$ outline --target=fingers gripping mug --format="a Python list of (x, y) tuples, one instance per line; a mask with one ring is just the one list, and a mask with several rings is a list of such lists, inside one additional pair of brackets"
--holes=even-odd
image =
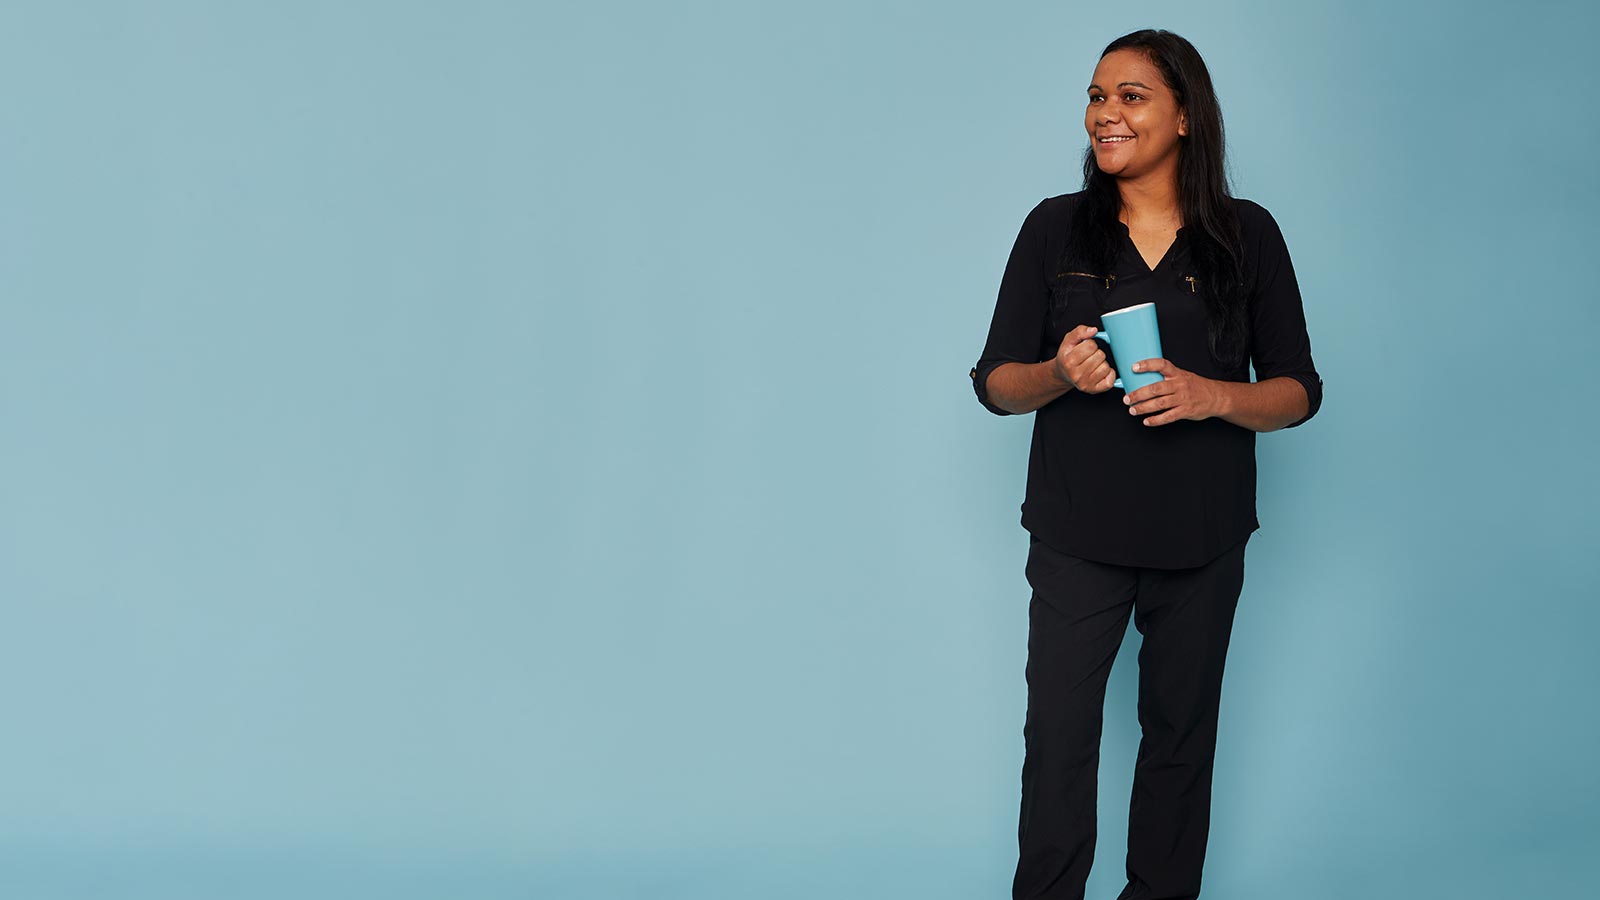
[(1165, 379), (1159, 372), (1131, 372), (1132, 364), (1142, 360), (1161, 357), (1162, 353), (1155, 307), (1153, 303), (1144, 303), (1105, 313), (1101, 317), (1104, 330), (1096, 333), (1095, 338), (1109, 342), (1120, 377), (1114, 383), (1114, 387), (1130, 392)]

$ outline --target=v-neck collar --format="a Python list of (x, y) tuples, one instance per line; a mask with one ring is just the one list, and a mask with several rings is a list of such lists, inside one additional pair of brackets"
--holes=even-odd
[(1145, 267), (1145, 274), (1152, 274), (1162, 267), (1171, 257), (1185, 235), (1186, 227), (1181, 225), (1176, 231), (1173, 239), (1155, 266), (1149, 266), (1136, 244), (1132, 241), (1131, 232), (1127, 224), (1118, 219), (1117, 223), (1121, 229), (1126, 245), (1132, 249), (1133, 256), (1141, 266)]

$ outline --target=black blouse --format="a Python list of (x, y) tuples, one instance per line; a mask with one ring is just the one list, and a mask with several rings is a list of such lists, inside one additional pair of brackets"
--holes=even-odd
[[(1257, 530), (1255, 432), (1217, 418), (1148, 427), (1127, 411), (1120, 388), (1096, 395), (1072, 390), (1036, 411), (1021, 525), (1035, 537), (1066, 554), (1112, 564), (1171, 569), (1204, 565)], [(1249, 382), (1245, 364), (1226, 372), (1214, 362), (1207, 347), (1203, 290), (1192, 264), (1184, 228), (1155, 268), (1149, 269), (1123, 225), (1122, 244), (1113, 272), (1056, 271), (1079, 193), (1044, 199), (1027, 215), (1007, 262), (983, 355), (970, 373), (979, 402), (996, 415), (1009, 414), (989, 401), (986, 381), (993, 369), (1007, 362), (1036, 363), (1053, 359), (1064, 334), (1081, 324), (1099, 324), (1102, 313), (1149, 301), (1155, 303), (1164, 357), (1179, 367), (1206, 378)], [(1320, 408), (1323, 384), (1313, 364), (1300, 295), (1283, 235), (1268, 211), (1247, 199), (1236, 202), (1245, 251), (1244, 278), (1249, 290), (1250, 360), (1258, 381), (1286, 375), (1306, 388), (1309, 410), (1293, 427), (1309, 419)]]

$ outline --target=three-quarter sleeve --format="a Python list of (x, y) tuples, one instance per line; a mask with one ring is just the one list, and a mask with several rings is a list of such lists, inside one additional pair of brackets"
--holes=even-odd
[(1259, 382), (1276, 377), (1289, 377), (1302, 384), (1308, 399), (1308, 410), (1304, 416), (1284, 427), (1296, 427), (1316, 414), (1322, 402), (1323, 384), (1313, 362), (1302, 302), (1290, 256), (1279, 226), (1265, 209), (1257, 206), (1252, 211), (1260, 220), (1254, 235), (1255, 272), (1249, 302), (1251, 325), (1250, 358)]
[(987, 378), (994, 369), (1006, 362), (1037, 363), (1048, 301), (1048, 286), (1044, 274), (1044, 258), (1046, 237), (1045, 201), (1041, 200), (1025, 218), (1011, 251), (1002, 278), (985, 346), (977, 363), (969, 372), (977, 398), (986, 409), (997, 415), (1011, 415), (1008, 411), (991, 403), (987, 391)]

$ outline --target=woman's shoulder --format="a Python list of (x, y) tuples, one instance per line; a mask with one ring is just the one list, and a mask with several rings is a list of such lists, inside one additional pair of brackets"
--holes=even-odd
[(1056, 215), (1069, 215), (1076, 208), (1087, 192), (1081, 190), (1076, 192), (1061, 194), (1046, 198), (1040, 202), (1039, 208)]
[(1069, 226), (1073, 213), (1085, 192), (1080, 191), (1043, 198), (1028, 213), (1025, 224), (1048, 234), (1057, 234), (1063, 232)]
[(1236, 197), (1232, 198), (1234, 211), (1239, 221), (1241, 233), (1247, 243), (1253, 243), (1268, 235), (1279, 233), (1279, 227), (1274, 217), (1265, 207), (1250, 199)]
[(1277, 221), (1267, 209), (1254, 201), (1242, 198), (1234, 198), (1234, 207), (1239, 224), (1239, 232), (1248, 268), (1253, 269), (1270, 265), (1287, 257), (1289, 252), (1285, 239)]

